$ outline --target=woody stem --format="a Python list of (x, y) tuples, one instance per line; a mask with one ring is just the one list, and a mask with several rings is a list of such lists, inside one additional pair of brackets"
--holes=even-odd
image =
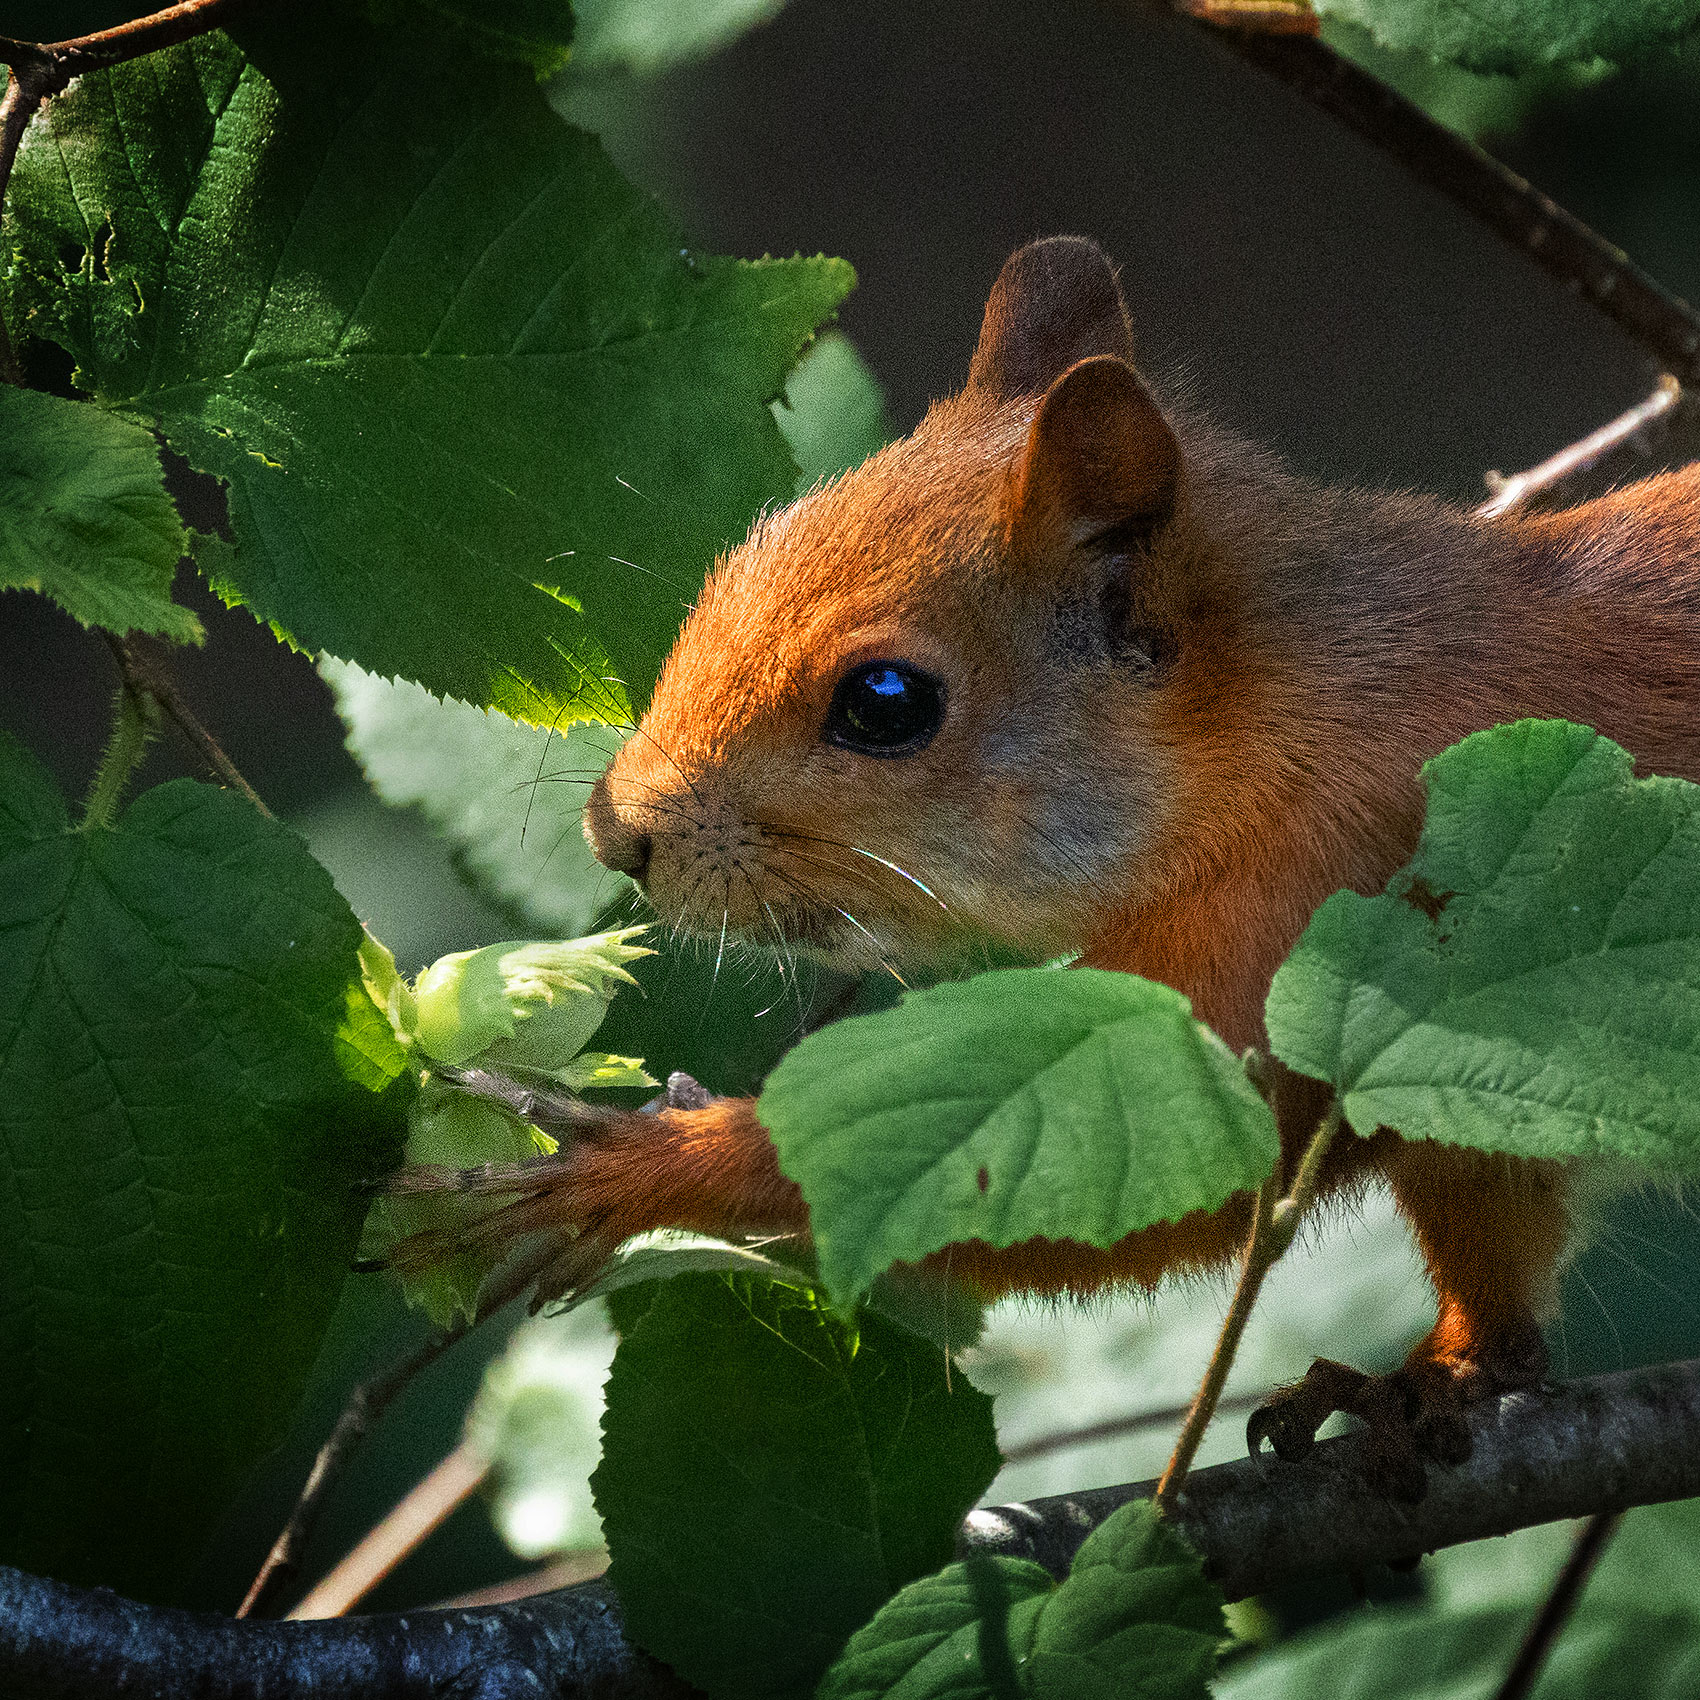
[(1251, 1234), (1247, 1238), (1239, 1281), (1204, 1378), (1190, 1406), (1176, 1445), (1156, 1488), (1155, 1501), (1161, 1511), (1171, 1510), (1215, 1411), (1266, 1275), (1293, 1242), (1304, 1213), (1318, 1191), (1325, 1159), (1343, 1119), (1337, 1098), (1331, 1105), (1306, 1148), (1290, 1190), (1278, 1197), (1278, 1179), (1272, 1175), (1258, 1191)]
[(126, 689), (150, 701), (175, 724), (221, 783), (239, 792), (263, 817), (273, 818), (269, 809), (210, 732), (193, 713), (172, 678), (162, 655), (152, 653), (134, 638), (103, 634), (112, 651)]

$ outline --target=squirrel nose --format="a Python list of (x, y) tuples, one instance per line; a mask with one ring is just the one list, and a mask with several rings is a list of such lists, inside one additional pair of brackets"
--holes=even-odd
[(584, 810), (584, 822), (587, 839), (594, 855), (610, 869), (627, 875), (641, 885), (647, 877), (653, 849), (651, 834), (636, 831), (621, 819), (613, 804), (606, 774), (592, 788)]
[(609, 867), (628, 876), (641, 886), (647, 877), (652, 853), (652, 840), (650, 834), (641, 834), (616, 845), (611, 845), (601, 858)]

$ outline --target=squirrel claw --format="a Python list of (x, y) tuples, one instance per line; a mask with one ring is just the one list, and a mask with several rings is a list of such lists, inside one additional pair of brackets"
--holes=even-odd
[(1364, 1387), (1372, 1378), (1341, 1363), (1317, 1358), (1301, 1381), (1274, 1391), (1267, 1402), (1253, 1411), (1246, 1424), (1247, 1450), (1256, 1457), (1266, 1439), (1284, 1461), (1299, 1461), (1311, 1452), (1318, 1430), (1335, 1411), (1355, 1411)]
[(1547, 1370), (1547, 1352), (1539, 1330), (1532, 1321), (1507, 1331), (1476, 1357), (1432, 1356), (1419, 1349), (1398, 1372), (1373, 1377), (1331, 1360), (1317, 1359), (1300, 1382), (1275, 1391), (1247, 1422), (1248, 1449), (1255, 1456), (1266, 1438), (1281, 1458), (1296, 1461), (1311, 1451), (1319, 1427), (1337, 1410), (1362, 1421), (1361, 1467), (1377, 1489), (1395, 1500), (1415, 1504), (1427, 1493), (1426, 1463), (1455, 1466), (1468, 1460), (1472, 1442), (1465, 1412), (1476, 1401), (1539, 1384)]
[(1255, 1456), (1266, 1438), (1283, 1460), (1296, 1461), (1310, 1453), (1318, 1430), (1335, 1411), (1358, 1417), (1365, 1427), (1361, 1465), (1374, 1486), (1392, 1500), (1416, 1504), (1427, 1492), (1425, 1457), (1451, 1465), (1467, 1459), (1470, 1439), (1455, 1401), (1422, 1399), (1416, 1381), (1405, 1371), (1375, 1377), (1330, 1360), (1317, 1359), (1301, 1381), (1278, 1390), (1247, 1419), (1248, 1450)]

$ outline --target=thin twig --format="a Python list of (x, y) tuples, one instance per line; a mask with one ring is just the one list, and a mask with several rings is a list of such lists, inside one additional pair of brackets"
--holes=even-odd
[(489, 1473), (489, 1464), (463, 1439), (378, 1522), (287, 1615), (290, 1620), (315, 1620), (345, 1615), (480, 1488)]
[(1564, 284), (1577, 291), (1686, 383), (1700, 378), (1700, 312), (1635, 266), (1623, 252), (1468, 139), (1439, 124), (1418, 106), (1315, 36), (1272, 33), (1206, 24), (1210, 36), (1241, 58), (1280, 81), (1400, 162), (1406, 170), (1473, 214)]
[(608, 1554), (605, 1546), (577, 1550), (559, 1555), (541, 1568), (503, 1582), (474, 1590), (437, 1603), (429, 1609), (441, 1610), (463, 1609), (506, 1604), (562, 1589), (603, 1575), (608, 1566)]
[(246, 798), (263, 817), (272, 818), (269, 810), (226, 753), (185, 702), (160, 657), (146, 653), (131, 639), (103, 633), (114, 655), (126, 687), (153, 700), (203, 758), (216, 777)]
[(1682, 399), (1682, 385), (1671, 373), (1662, 374), (1653, 393), (1605, 425), (1563, 449), (1535, 467), (1508, 477), (1490, 470), (1484, 479), (1491, 498), (1473, 510), (1477, 518), (1495, 518), (1521, 505), (1533, 495), (1593, 466), (1598, 460), (1662, 416), (1672, 411)]
[(1568, 1558), (1530, 1629), (1497, 1695), (1495, 1700), (1526, 1700), (1574, 1608), (1593, 1569), (1621, 1521), (1623, 1513), (1615, 1510), (1595, 1513), (1578, 1534)]
[(1155, 1491), (1158, 1508), (1170, 1512), (1215, 1411), (1264, 1279), (1295, 1238), (1302, 1216), (1316, 1195), (1325, 1158), (1341, 1126), (1342, 1114), (1336, 1097), (1307, 1146), (1292, 1186), (1285, 1196), (1278, 1196), (1278, 1181), (1273, 1175), (1258, 1191), (1252, 1228), (1246, 1243), (1240, 1278), (1203, 1381), (1188, 1410), (1186, 1420)]
[(40, 95), (57, 94), (75, 76), (143, 56), (211, 31), (251, 0), (180, 0), (180, 3), (105, 30), (52, 42), (31, 42), (0, 36), (0, 61), (19, 75), (42, 80), (37, 84)]
[[(1191, 1401), (1185, 1404), (1173, 1405), (1109, 1419), (1072, 1429), (1045, 1433), (1025, 1442), (1000, 1447), (1005, 1465), (1013, 1464), (1113, 1438), (1118, 1438), (1155, 1428), (1165, 1428), (1182, 1421), (1191, 1409)], [(1217, 1414), (1232, 1411), (1251, 1411), (1268, 1399), (1267, 1392), (1219, 1399), (1216, 1406)]]
[(390, 1404), (430, 1365), (461, 1338), (523, 1294), (559, 1249), (551, 1246), (518, 1263), (485, 1291), (473, 1320), (459, 1319), (452, 1327), (435, 1329), (417, 1348), (354, 1388), (314, 1461), (297, 1502), (237, 1612), (237, 1617), (260, 1616), (277, 1594), (295, 1578), (329, 1490)]

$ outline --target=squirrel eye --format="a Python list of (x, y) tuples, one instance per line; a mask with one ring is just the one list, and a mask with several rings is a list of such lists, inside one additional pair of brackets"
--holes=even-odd
[(839, 679), (823, 729), (823, 741), (875, 757), (900, 757), (915, 754), (930, 743), (942, 723), (945, 691), (940, 681), (913, 667), (898, 661), (876, 660), (856, 667)]

